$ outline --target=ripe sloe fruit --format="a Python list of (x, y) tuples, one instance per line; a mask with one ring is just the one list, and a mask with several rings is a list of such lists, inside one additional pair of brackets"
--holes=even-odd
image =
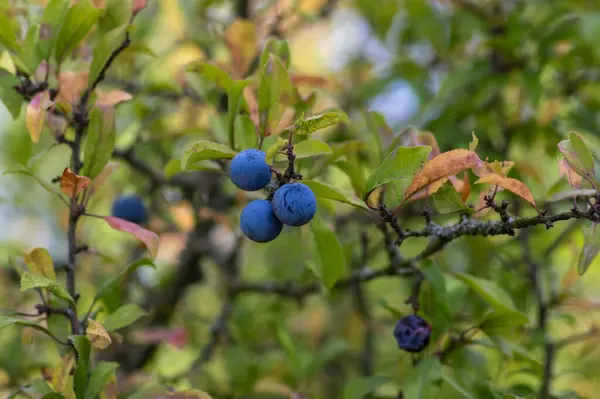
[(421, 352), (429, 343), (431, 330), (431, 326), (422, 318), (416, 315), (410, 315), (400, 319), (395, 326), (394, 331), (394, 336), (397, 342), (399, 348), (409, 352)]
[(148, 214), (145, 206), (140, 197), (133, 195), (123, 195), (115, 199), (112, 206), (112, 216), (126, 220), (136, 224), (142, 224), (146, 222), (148, 218)]
[(238, 188), (247, 191), (257, 191), (264, 188), (271, 181), (271, 172), (270, 167), (266, 162), (266, 154), (262, 151), (255, 149), (247, 149), (235, 155), (230, 164), (229, 174), (232, 181)]
[(271, 202), (261, 199), (254, 200), (247, 204), (241, 212), (240, 221), (241, 230), (250, 240), (260, 243), (265, 243), (273, 240), (281, 233), (283, 226), (282, 222), (275, 216)]
[(292, 183), (281, 186), (275, 193), (273, 199), (273, 205), (275, 216), (285, 224), (291, 226), (301, 226), (306, 224), (312, 220), (316, 212), (316, 197), (309, 187), (301, 183)]

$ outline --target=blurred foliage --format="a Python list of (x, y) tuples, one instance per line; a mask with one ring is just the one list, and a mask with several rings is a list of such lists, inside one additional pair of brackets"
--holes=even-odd
[[(398, 223), (404, 231), (418, 231), (426, 225), (422, 211), (443, 227), (485, 207), (489, 186), (474, 183), (482, 176), (469, 166), (447, 174), (435, 195), (404, 196), (427, 157), (474, 145), (481, 161), (513, 161), (494, 171), (518, 180), (529, 189), (537, 207), (550, 215), (569, 211), (575, 203), (585, 210), (587, 197), (573, 201), (572, 189), (595, 191), (600, 127), (600, 3), (582, 0), (235, 0), (152, 0), (136, 15), (130, 31), (131, 44), (117, 56), (89, 102), (114, 110), (114, 128), (111, 114), (92, 113), (82, 174), (94, 179), (111, 154), (119, 165), (90, 199), (87, 212), (107, 216), (115, 196), (132, 192), (143, 196), (152, 216), (143, 242), (152, 248), (155, 232), (161, 240), (155, 260), (140, 241), (96, 217), (83, 217), (77, 227), (78, 242), (88, 247), (77, 256), (77, 299), (64, 292), (69, 210), (63, 203), (58, 182), (69, 164), (71, 149), (56, 139), (74, 140), (76, 129), (49, 110), (43, 110), (41, 131), (31, 122), (42, 110), (33, 106), (40, 91), (16, 93), (13, 86), (58, 88), (62, 101), (55, 110), (73, 116), (81, 96), (123, 40), (132, 10), (146, 1), (94, 0), (64, 1), (0, 0), (0, 97), (2, 101), (0, 161), (4, 174), (0, 199), (2, 216), (0, 304), (8, 318), (0, 321), (0, 390), (3, 397), (40, 398), (56, 390), (68, 398), (156, 398), (169, 391), (201, 390), (215, 398), (363, 398), (501, 398), (538, 397), (549, 380), (552, 398), (598, 398), (600, 392), (598, 334), (554, 350), (562, 339), (596, 331), (600, 272), (595, 224), (581, 220), (560, 221), (548, 230), (542, 223), (510, 235), (460, 237), (416, 265), (425, 277), (417, 294), (421, 315), (433, 325), (431, 345), (416, 357), (399, 350), (392, 333), (396, 319), (413, 311), (406, 299), (414, 295), (413, 279), (391, 275), (331, 290), (334, 283), (364, 271), (383, 270), (390, 265), (391, 225), (381, 230), (364, 209), (382, 195), (389, 209), (398, 208)], [(285, 170), (287, 159), (278, 153), (291, 130), (299, 153), (296, 167), (319, 198), (317, 220), (307, 227), (287, 229), (269, 244), (256, 244), (242, 238), (238, 224), (240, 211), (249, 200), (264, 197), (262, 193), (240, 193), (226, 176), (226, 161), (238, 150), (259, 145), (272, 151), (275, 166)], [(25, 256), (36, 247), (48, 249), (58, 281), (34, 280), (50, 307), (64, 308), (75, 298), (78, 316), (89, 316), (100, 324), (87, 341), (80, 334), (73, 343), (81, 359), (72, 375), (69, 348), (15, 321), (14, 311), (34, 315), (41, 298), (35, 289), (20, 291), (21, 274), (33, 268)], [(497, 203), (507, 199), (510, 218), (538, 216), (526, 192), (502, 179), (495, 195)], [(41, 315), (39, 326), (64, 342), (73, 331), (62, 314)], [(432, 237), (406, 237), (396, 256), (405, 259), (420, 255)], [(230, 299), (230, 286), (237, 282), (284, 288), (274, 294), (249, 290)], [(489, 207), (470, 216), (475, 222), (496, 221), (501, 217)], [(566, 141), (576, 155), (563, 161), (557, 143)], [(26, 173), (32, 174), (59, 194), (54, 196)], [(294, 287), (310, 287), (306, 293), (295, 293)], [(84, 166), (97, 155), (99, 165)], [(207, 397), (199, 391), (185, 397)]]

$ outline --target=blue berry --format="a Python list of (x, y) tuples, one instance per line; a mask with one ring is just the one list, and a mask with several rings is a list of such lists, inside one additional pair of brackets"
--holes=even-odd
[(253, 241), (261, 243), (272, 241), (281, 233), (283, 226), (282, 222), (275, 216), (271, 202), (262, 199), (252, 201), (245, 206), (241, 213), (240, 220), (241, 229), (245, 236)]
[(229, 175), (233, 183), (239, 188), (246, 191), (256, 191), (264, 188), (270, 182), (272, 173), (269, 166), (266, 162), (266, 154), (262, 151), (255, 149), (248, 149), (237, 154), (231, 161), (229, 171)]
[(425, 320), (418, 316), (414, 315), (409, 315), (399, 320), (394, 329), (394, 336), (397, 342), (399, 348), (409, 352), (421, 352), (429, 343), (431, 327)]
[(316, 212), (316, 197), (309, 187), (301, 183), (292, 183), (281, 186), (275, 193), (273, 199), (273, 205), (275, 216), (285, 224), (291, 226), (301, 226), (306, 224), (312, 220)]
[(126, 196), (121, 196), (115, 199), (112, 206), (112, 216), (126, 220), (136, 224), (142, 224), (146, 222), (148, 218), (148, 214), (145, 206), (140, 197), (132, 195), (124, 195)]

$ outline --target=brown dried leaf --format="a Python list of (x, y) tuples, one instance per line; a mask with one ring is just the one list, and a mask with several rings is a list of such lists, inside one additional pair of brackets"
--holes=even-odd
[(583, 178), (580, 175), (576, 173), (574, 169), (570, 166), (565, 157), (561, 157), (558, 162), (559, 168), (559, 172), (560, 176), (566, 175), (569, 184), (572, 188), (580, 190)]
[(78, 175), (73, 172), (68, 167), (64, 169), (61, 177), (60, 182), (61, 191), (69, 197), (73, 197), (77, 195), (87, 187), (91, 183), (91, 179), (87, 177)]
[(509, 172), (515, 164), (515, 162), (505, 160), (506, 161), (483, 162), (483, 164), (473, 169), (475, 176), (481, 177), (485, 175), (490, 173), (494, 173), (506, 177)]
[(475, 184), (482, 184), (484, 183), (491, 184), (502, 187), (516, 194), (530, 203), (533, 207), (537, 209), (533, 196), (531, 192), (527, 186), (522, 182), (516, 179), (506, 177), (493, 173), (485, 175), (475, 182)]
[(102, 325), (96, 321), (92, 319), (88, 319), (88, 325), (86, 329), (86, 335), (90, 340), (93, 347), (100, 349), (106, 349), (112, 342), (110, 335)]
[(405, 191), (405, 201), (430, 184), (439, 180), (456, 174), (465, 170), (474, 168), (481, 165), (482, 161), (475, 152), (462, 149), (458, 149), (442, 153), (434, 158), (425, 165), (415, 176), (412, 183)]

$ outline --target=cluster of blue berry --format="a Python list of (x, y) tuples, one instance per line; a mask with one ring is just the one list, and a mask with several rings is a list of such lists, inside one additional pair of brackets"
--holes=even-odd
[[(245, 236), (255, 242), (264, 243), (274, 240), (282, 231), (283, 225), (294, 226), (301, 226), (310, 222), (316, 213), (316, 198), (310, 187), (298, 182), (284, 183), (275, 191), (272, 200), (262, 199), (254, 200), (248, 203), (241, 212), (240, 221), (241, 229)], [(266, 155), (263, 151), (256, 149), (248, 149), (237, 154), (230, 163), (229, 175), (233, 183), (239, 188), (246, 191), (257, 191), (263, 189), (270, 183), (272, 176), (271, 168), (266, 161)]]

